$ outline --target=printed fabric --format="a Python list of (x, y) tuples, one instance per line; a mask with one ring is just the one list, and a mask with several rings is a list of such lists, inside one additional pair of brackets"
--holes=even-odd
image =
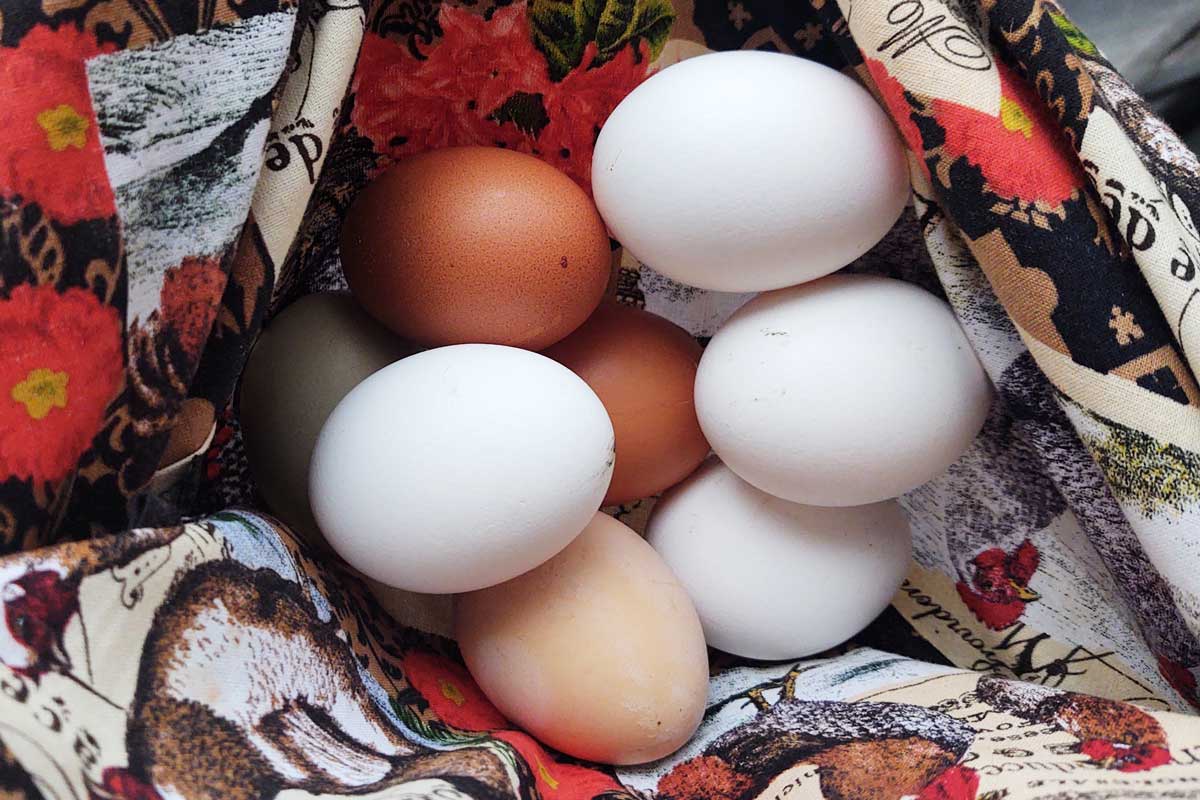
[[(586, 3), (563, 0), (216, 0), (200, 3), (159, 0), (0, 0), (0, 542), (0, 797), (163, 799), (289, 797), (742, 799), (1200, 798), (1200, 386), (1200, 231), (1200, 165), (1058, 6), (1048, 0), (634, 0)], [(889, 112), (907, 149), (915, 202), (885, 239), (847, 269), (909, 279), (948, 300), (997, 388), (996, 403), (972, 448), (943, 475), (900, 499), (914, 528), (914, 563), (891, 608), (851, 643), (801, 663), (756, 664), (714, 654), (708, 714), (692, 742), (664, 761), (615, 771), (551, 752), (505, 719), (472, 683), (451, 641), (391, 617), (355, 575), (263, 514), (242, 451), (234, 394), (252, 342), (272, 315), (303, 294), (345, 288), (336, 246), (339, 223), (359, 189), (398, 159), (431, 148), (471, 144), (507, 147), (545, 159), (588, 189), (594, 136), (619, 100), (658, 69), (708, 51), (773, 49), (820, 62), (857, 77)], [(657, 274), (614, 244), (617, 297), (678, 322), (703, 341), (750, 296), (696, 290)], [(654, 498), (607, 510), (641, 530)]]

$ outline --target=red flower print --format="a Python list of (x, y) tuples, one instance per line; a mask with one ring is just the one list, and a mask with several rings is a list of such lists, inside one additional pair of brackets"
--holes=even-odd
[(188, 257), (181, 265), (167, 270), (160, 294), (161, 318), (160, 325), (173, 329), (187, 354), (193, 360), (199, 357), (217, 313), (227, 277), (216, 258), (201, 259)]
[(106, 407), (120, 389), (123, 372), (121, 324), (115, 309), (102, 304), (90, 291), (72, 287), (59, 294), (52, 286), (21, 285), (12, 290), (8, 300), (0, 300), (0, 479), (12, 476), (37, 481), (57, 481), (73, 468), (102, 423)]
[(441, 41), (424, 61), (414, 58), (407, 48), (372, 34), (365, 35), (355, 80), (356, 99), (351, 119), (358, 130), (372, 140), (381, 152), (397, 158), (440, 147), (495, 144), (516, 145), (523, 136), (513, 123), (502, 124), (488, 118), (513, 92), (539, 93), (549, 82), (545, 59), (532, 44), (524, 3), (497, 9), (490, 21), (461, 8), (443, 5), (438, 18), (444, 33)]
[(29, 31), (16, 48), (0, 48), (0, 85), (7, 87), (4, 102), (0, 104), (0, 126), (4, 131), (4, 140), (0, 147), (0, 195), (20, 195), (24, 201), (38, 203), (49, 216), (67, 224), (84, 219), (110, 216), (115, 212), (114, 197), (108, 181), (98, 129), (89, 94), (84, 59), (114, 48), (102, 48), (92, 35), (65, 24), (55, 29), (40, 24)]
[(952, 159), (964, 155), (970, 163), (979, 167), (989, 189), (1004, 198), (1044, 203), (1057, 208), (1085, 184), (1085, 179), (1078, 166), (1078, 160), (1059, 128), (1033, 89), (1002, 62), (997, 62), (1001, 94), (999, 115), (995, 116), (949, 101), (933, 99), (933, 112), (938, 122), (945, 130), (945, 150)]
[(595, 42), (587, 44), (581, 64), (569, 72), (560, 83), (553, 84), (545, 97), (545, 107), (549, 122), (536, 139), (536, 144), (544, 159), (569, 175), (590, 192), (590, 173), (594, 145), (599, 131), (617, 105), (639, 84), (646, 78), (649, 61), (649, 43), (640, 39), (640, 46), (626, 45), (613, 59), (593, 69), (591, 65), (599, 53)]
[(522, 732), (510, 730), (494, 732), (493, 736), (513, 746), (528, 764), (534, 776), (539, 795), (544, 800), (590, 800), (603, 792), (620, 790), (620, 785), (609, 775), (599, 770), (572, 764), (559, 763), (532, 737)]
[(365, 36), (354, 81), (355, 103), (350, 119), (359, 132), (371, 139), (376, 149), (393, 160), (434, 148), (471, 145), (502, 146), (533, 154), (560, 168), (588, 189), (592, 151), (597, 133), (615, 106), (647, 76), (650, 61), (648, 44), (628, 45), (602, 66), (592, 68), (598, 53), (595, 43), (588, 44), (580, 63), (559, 82), (552, 82), (545, 57), (533, 44), (524, 2), (497, 9), (490, 20), (455, 6), (443, 5), (438, 18), (445, 35), (423, 61), (415, 58), (407, 48), (370, 33)]
[(487, 699), (464, 667), (434, 654), (420, 651), (409, 651), (401, 661), (401, 668), (414, 689), (422, 695), (443, 722), (465, 731), (489, 731), (509, 727), (511, 723)]
[(621, 788), (612, 777), (598, 770), (558, 762), (528, 734), (514, 730), (505, 730), (512, 725), (486, 697), (463, 666), (431, 653), (411, 650), (401, 659), (401, 666), (407, 679), (426, 700), (443, 722), (465, 731), (486, 731), (512, 746), (525, 759), (534, 775), (541, 797), (547, 800), (587, 800), (602, 792)]
[[(910, 150), (920, 156), (923, 152), (923, 141), (916, 123), (912, 119), (913, 109), (906, 98), (904, 85), (889, 73), (882, 62), (872, 59), (866, 59), (865, 63), (871, 76), (875, 83), (886, 109), (892, 117)], [(924, 159), (920, 158), (922, 165), (924, 167)]]

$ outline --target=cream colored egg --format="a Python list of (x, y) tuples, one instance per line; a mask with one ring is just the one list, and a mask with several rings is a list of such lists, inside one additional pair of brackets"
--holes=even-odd
[(701, 721), (707, 696), (707, 653), (699, 620), (689, 597), (665, 563), (644, 540), (622, 523), (598, 513), (582, 534), (553, 559), (511, 581), (456, 598), (455, 633), (472, 676), (501, 712), (550, 746), (582, 759), (615, 764), (642, 763), (667, 756), (686, 742)]

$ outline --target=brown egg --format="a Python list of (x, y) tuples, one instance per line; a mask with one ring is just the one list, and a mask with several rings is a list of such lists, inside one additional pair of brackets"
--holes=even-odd
[(688, 741), (703, 716), (707, 693), (707, 655), (702, 630), (693, 603), (660, 556), (638, 534), (605, 514), (599, 514), (569, 546), (541, 566), (512, 580), (455, 598), (454, 631), (471, 675), (500, 711), (545, 743), (572, 756), (612, 764), (642, 763), (667, 756)]
[(350, 209), (341, 232), (341, 258), (350, 289), (367, 311), (401, 336), (428, 346), (477, 342), (540, 349), (561, 339), (585, 320), (602, 297), (611, 272), (611, 254), (605, 226), (587, 194), (567, 176), (535, 157), (491, 147), (461, 147), (431, 151), (402, 160), (364, 189)]
[(544, 352), (579, 375), (601, 399), (614, 425), (617, 461), (604, 505), (624, 503), (659, 492), (683, 480), (701, 464), (710, 449), (699, 425), (693, 402), (694, 380), (703, 349), (684, 329), (655, 314), (607, 300), (572, 334)]

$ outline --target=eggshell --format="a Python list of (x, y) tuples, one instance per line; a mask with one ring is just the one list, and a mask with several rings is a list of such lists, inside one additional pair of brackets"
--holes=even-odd
[(598, 513), (580, 536), (549, 562), (507, 583), (456, 598), (455, 633), (470, 673), (499, 710), (546, 744), (578, 758), (613, 764), (641, 763), (666, 756), (687, 742), (702, 718), (707, 694), (707, 655), (699, 620), (689, 597), (664, 562), (636, 533), (612, 518)]
[(592, 184), (595, 201), (614, 236), (639, 260), (675, 280), (698, 287), (726, 291), (758, 291), (792, 285), (833, 272), (867, 251), (889, 230), (905, 206), (909, 192), (906, 161), (892, 122), (867, 91), (851, 78), (811, 60), (761, 51), (731, 51), (698, 56), (670, 66), (643, 82), (620, 103), (604, 125), (593, 152)]
[(567, 176), (533, 156), (490, 147), (461, 147), (432, 151), (407, 158), (376, 179), (355, 199), (341, 231), (341, 259), (351, 291), (368, 312), (405, 338), (431, 345), (479, 342), (542, 349), (565, 336), (585, 320), (603, 296), (611, 271), (611, 250), (603, 222), (586, 193)]
[(764, 493), (745, 482), (715, 458), (662, 498), (652, 514), (646, 536), (677, 576), (695, 602), (709, 646), (745, 657), (776, 660), (802, 657), (828, 649), (861, 631), (885, 608), (905, 577), (911, 559), (911, 533), (903, 512), (895, 501), (846, 508), (826, 508), (792, 503)]
[(896, 497), (935, 477), (961, 456), (983, 425), (992, 399), (991, 385), (948, 304), (912, 284), (876, 276), (840, 275), (759, 296), (737, 311), (709, 343), (697, 372), (695, 399), (699, 421), (716, 454), (739, 476), (766, 492), (796, 502), (827, 506), (859, 505)]
[(425, 351), (384, 368), (351, 390), (329, 417), (314, 448), (309, 482), (313, 516), (335, 550), (356, 569), (383, 583), (416, 592), (450, 593), (474, 590), (517, 576), (557, 553), (585, 527), (606, 493), (613, 466), (613, 428), (601, 402), (584, 382), (560, 364), (536, 353), (497, 345), (466, 344)]
[(696, 370), (703, 349), (685, 330), (663, 318), (611, 300), (601, 304), (584, 325), (543, 353), (568, 367), (588, 383), (604, 404), (614, 425), (617, 454), (613, 477), (603, 504), (624, 503), (657, 493), (688, 476), (710, 452), (694, 412), (693, 391)]
[(254, 480), (270, 511), (313, 543), (322, 541), (309, 507), (308, 470), (317, 436), (330, 413), (352, 388), (376, 371), (414, 352), (416, 347), (400, 339), (364, 313), (347, 293), (321, 293), (306, 296), (289, 305), (267, 325), (251, 352), (242, 375), (239, 398), (239, 416), (246, 455)]

